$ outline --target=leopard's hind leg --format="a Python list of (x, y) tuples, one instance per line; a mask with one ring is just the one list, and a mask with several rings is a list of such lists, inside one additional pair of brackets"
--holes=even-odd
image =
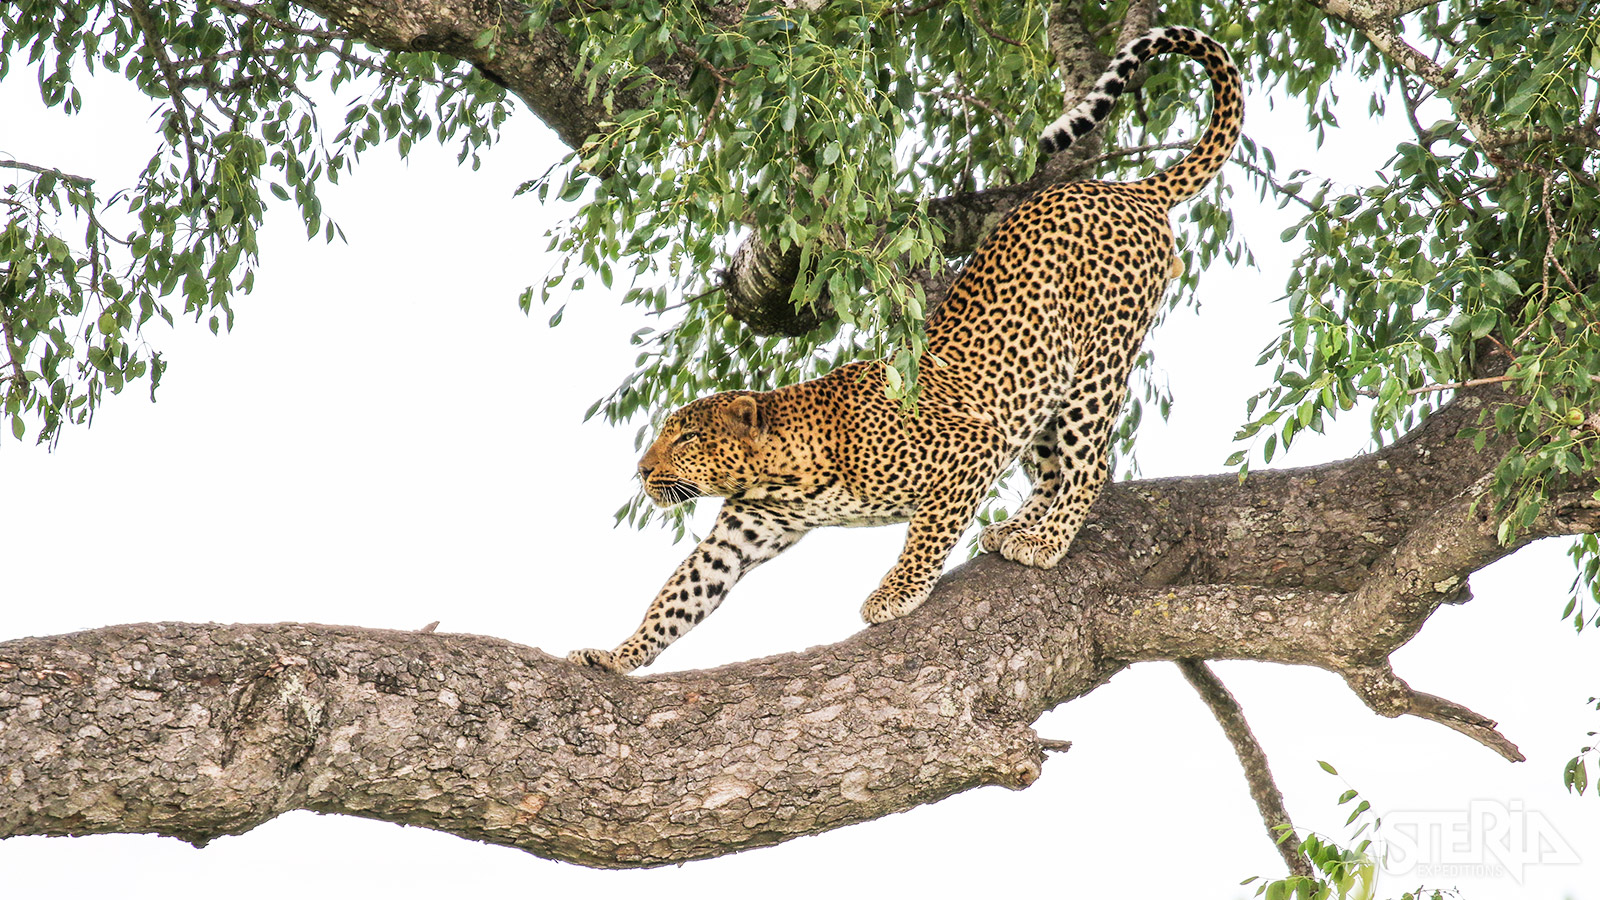
[(1029, 502), (1039, 501), (1030, 520), (999, 535), (998, 551), (1008, 559), (1033, 567), (1053, 568), (1064, 555), (1083, 524), (1107, 477), (1107, 446), (1125, 388), (1127, 374), (1126, 367), (1109, 366), (1090, 373), (1064, 407), (1052, 418), (1055, 442), (1051, 458), (1057, 468), (1055, 495), (1047, 498), (1037, 491)]
[(1021, 506), (1006, 519), (987, 525), (982, 532), (979, 543), (984, 552), (1000, 552), (1008, 535), (1037, 524), (1053, 504), (1060, 493), (1062, 482), (1062, 462), (1057, 446), (1058, 420), (1052, 416), (1031, 441), (1021, 460), (1030, 480), (1032, 490)]

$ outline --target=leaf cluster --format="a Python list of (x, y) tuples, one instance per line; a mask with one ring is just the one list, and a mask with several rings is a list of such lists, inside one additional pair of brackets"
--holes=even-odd
[[(78, 80), (103, 74), (125, 78), (158, 107), (152, 154), (134, 183), (106, 191), (95, 177), (16, 160), (0, 160), (0, 170), (13, 179), (0, 190), (0, 324), (4, 325), (0, 391), (11, 434), (53, 444), (63, 423), (87, 423), (104, 396), (148, 377), (152, 396), (166, 365), (145, 328), (155, 318), (170, 324), (180, 315), (206, 321), (213, 333), (233, 324), (233, 296), (251, 291), (259, 258), (258, 234), (268, 202), (262, 191), (294, 204), (310, 236), (341, 237), (338, 226), (323, 212), (318, 187), (336, 181), (361, 151), (378, 143), (395, 142), (403, 155), (414, 141), (431, 135), (460, 142), (462, 158), (476, 158), (506, 114), (502, 91), (452, 61), (428, 54), (378, 54), (319, 26), (317, 21), (286, 0), (257, 3), (130, 0), (126, 3), (17, 1), (0, 8), (0, 79), (33, 69), (43, 103), (71, 116), (84, 110)], [(359, 92), (341, 131), (330, 140), (314, 92)]]
[[(1286, 185), (1310, 210), (1283, 238), (1305, 242), (1286, 287), (1287, 318), (1283, 334), (1262, 351), (1261, 364), (1275, 366), (1274, 384), (1248, 402), (1251, 418), (1238, 434), (1268, 460), (1306, 432), (1320, 432), (1329, 419), (1358, 407), (1369, 415), (1375, 441), (1404, 433), (1461, 387), (1494, 383), (1505, 390), (1482, 410), (1478, 447), (1496, 432), (1516, 440), (1493, 474), (1503, 540), (1509, 540), (1542, 513), (1551, 495), (1597, 470), (1600, 434), (1588, 422), (1600, 403), (1600, 151), (1580, 134), (1562, 137), (1574, 120), (1587, 116), (1592, 130), (1600, 97), (1600, 17), (1582, 4), (1496, 5), (1492, 15), (1432, 15), (1422, 27), (1457, 76), (1447, 94), (1399, 86), (1418, 139), (1401, 144), (1373, 186), (1339, 192), (1304, 171), (1292, 172)], [(1492, 145), (1448, 113), (1466, 107), (1500, 136), (1542, 128), (1552, 137)], [(1593, 541), (1578, 556), (1594, 585)], [(1248, 451), (1240, 450), (1228, 462), (1248, 469)], [(1431, 110), (1447, 116), (1424, 126), (1421, 118)]]
[[(1297, 841), (1300, 854), (1310, 866), (1311, 875), (1291, 875), (1282, 879), (1263, 882), (1257, 875), (1246, 879), (1240, 884), (1251, 884), (1260, 881), (1254, 895), (1269, 900), (1372, 900), (1376, 895), (1379, 861), (1375, 856), (1374, 840), (1381, 834), (1382, 819), (1371, 814), (1371, 805), (1353, 789), (1347, 789), (1338, 798), (1338, 804), (1343, 806), (1354, 803), (1344, 825), (1356, 827), (1344, 841), (1350, 846), (1343, 846), (1326, 837), (1311, 833), (1299, 834), (1288, 824), (1273, 826), (1280, 844), (1293, 839)], [(1400, 900), (1444, 900), (1448, 891), (1419, 889), (1401, 894)], [(1323, 760), (1317, 764), (1328, 774), (1338, 776), (1336, 768)], [(1370, 831), (1372, 837), (1363, 838)]]

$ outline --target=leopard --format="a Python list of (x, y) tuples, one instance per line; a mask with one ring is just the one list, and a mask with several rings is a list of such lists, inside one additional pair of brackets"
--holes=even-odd
[(573, 663), (620, 674), (645, 666), (719, 607), (737, 581), (820, 527), (909, 523), (902, 552), (860, 609), (869, 626), (908, 616), (928, 599), (950, 555), (996, 481), (1020, 459), (1032, 489), (1015, 513), (981, 530), (980, 549), (1028, 567), (1053, 568), (1066, 554), (1108, 476), (1108, 448), (1137, 352), (1171, 279), (1182, 271), (1169, 220), (1171, 208), (1201, 192), (1229, 158), (1241, 133), (1243, 112), (1241, 75), (1225, 48), (1198, 29), (1157, 26), (1125, 44), (1082, 100), (1040, 132), (1045, 154), (1063, 152), (1102, 124), (1138, 69), (1157, 54), (1181, 54), (1203, 64), (1213, 99), (1205, 129), (1179, 161), (1139, 181), (1062, 181), (1037, 190), (1010, 211), (967, 260), (929, 321), (914, 414), (891, 396), (887, 360), (850, 361), (818, 377), (767, 391), (725, 391), (692, 401), (666, 416), (636, 470), (648, 498), (665, 508), (699, 497), (724, 498), (713, 525), (661, 588), (637, 630), (614, 650), (582, 649), (567, 655)]

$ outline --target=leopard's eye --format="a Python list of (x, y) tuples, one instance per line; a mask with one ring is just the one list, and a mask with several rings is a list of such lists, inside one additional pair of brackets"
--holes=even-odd
[(678, 436), (674, 441), (674, 445), (683, 444), (700, 437), (699, 431), (685, 431)]

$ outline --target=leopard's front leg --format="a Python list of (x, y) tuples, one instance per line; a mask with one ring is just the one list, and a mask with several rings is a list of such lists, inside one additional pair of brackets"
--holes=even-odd
[(568, 654), (569, 661), (625, 674), (650, 662), (719, 606), (730, 588), (745, 574), (794, 544), (806, 533), (806, 528), (760, 507), (729, 501), (724, 504), (710, 533), (701, 541), (668, 580), (649, 607), (637, 631), (614, 650), (585, 649)]

